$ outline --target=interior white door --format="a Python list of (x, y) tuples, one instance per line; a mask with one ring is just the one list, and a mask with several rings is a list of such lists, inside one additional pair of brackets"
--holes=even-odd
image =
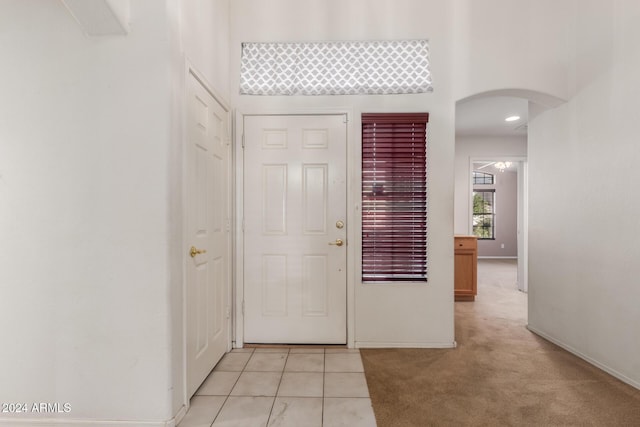
[(186, 286), (187, 352), (187, 394), (191, 397), (229, 347), (229, 272), (230, 250), (229, 151), (228, 124), (229, 114), (193, 75), (189, 73), (187, 111), (187, 208), (188, 238), (185, 250), (187, 282)]
[(250, 343), (346, 343), (346, 140), (346, 121), (344, 115), (324, 115), (320, 116), (244, 116), (244, 217), (245, 223), (244, 240), (244, 339)]

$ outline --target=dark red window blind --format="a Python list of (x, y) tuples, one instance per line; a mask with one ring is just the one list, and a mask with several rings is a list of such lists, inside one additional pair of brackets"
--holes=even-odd
[(426, 134), (429, 113), (414, 114), (362, 114), (362, 121), (362, 277), (362, 281), (426, 281), (427, 269), (427, 249)]

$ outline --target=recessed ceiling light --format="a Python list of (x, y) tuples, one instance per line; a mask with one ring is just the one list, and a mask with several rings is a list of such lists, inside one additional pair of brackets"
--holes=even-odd
[(514, 115), (515, 116), (510, 116), (505, 119), (505, 121), (509, 122), (516, 121), (520, 119), (520, 116)]

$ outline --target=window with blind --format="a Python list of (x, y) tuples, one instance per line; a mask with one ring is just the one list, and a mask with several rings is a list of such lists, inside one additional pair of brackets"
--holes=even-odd
[(426, 138), (428, 113), (413, 114), (362, 114), (362, 278), (363, 282), (412, 281), (427, 281), (427, 225)]

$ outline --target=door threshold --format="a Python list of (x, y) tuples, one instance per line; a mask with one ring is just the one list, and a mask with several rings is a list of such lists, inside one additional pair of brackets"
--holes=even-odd
[(244, 343), (244, 348), (270, 348), (293, 349), (346, 349), (348, 348), (346, 344), (336, 344), (338, 345), (330, 344), (275, 344), (267, 343), (269, 344), (261, 343)]

